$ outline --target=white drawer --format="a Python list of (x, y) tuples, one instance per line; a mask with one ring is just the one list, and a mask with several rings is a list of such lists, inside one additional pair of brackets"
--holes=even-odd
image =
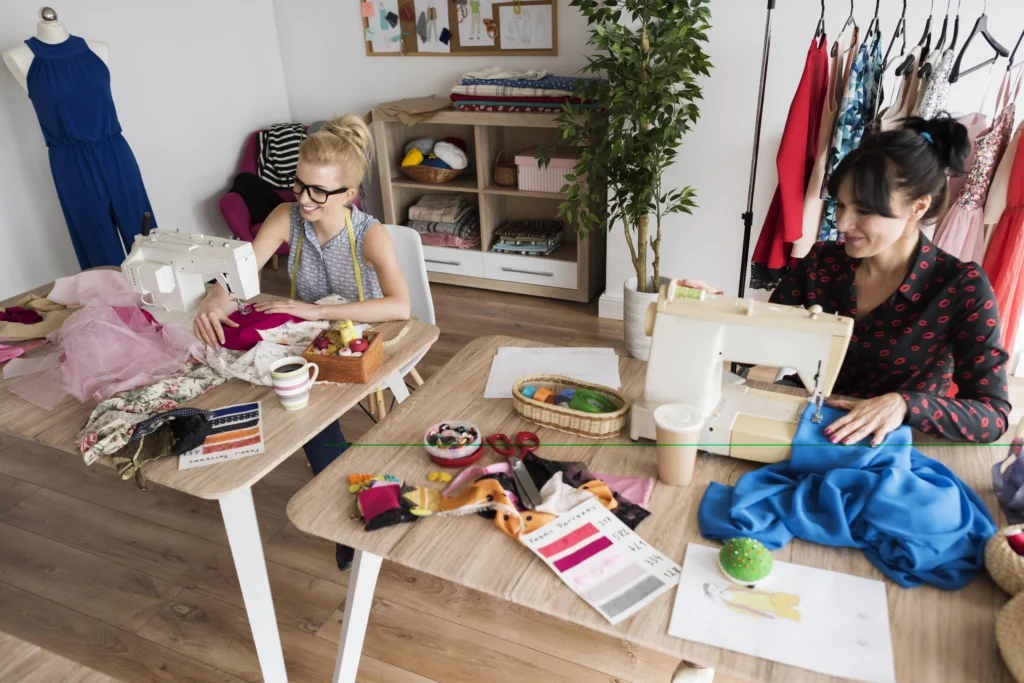
[(476, 250), (451, 248), (423, 245), (423, 249), (425, 265), (428, 271), (477, 277), (483, 277), (483, 269), (482, 252)]
[(523, 256), (488, 252), (483, 254), (483, 274), (484, 278), (577, 290), (577, 263), (542, 257)]

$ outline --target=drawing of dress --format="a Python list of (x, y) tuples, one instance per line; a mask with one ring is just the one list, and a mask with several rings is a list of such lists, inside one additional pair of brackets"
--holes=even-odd
[(737, 585), (723, 586), (704, 582), (703, 586), (705, 594), (712, 603), (720, 604), (740, 614), (753, 617), (773, 619), (778, 618), (789, 619), (797, 622), (801, 621), (801, 614), (794, 607), (800, 603), (800, 596), (785, 593), (753, 589)]

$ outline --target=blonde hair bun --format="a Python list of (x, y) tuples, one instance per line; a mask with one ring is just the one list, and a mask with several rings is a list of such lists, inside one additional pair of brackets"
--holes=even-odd
[(362, 117), (352, 114), (331, 118), (319, 130), (305, 139), (300, 148), (300, 161), (313, 164), (339, 166), (341, 179), (346, 187), (355, 188), (361, 184), (363, 178), (370, 169), (374, 152), (374, 143), (369, 129)]

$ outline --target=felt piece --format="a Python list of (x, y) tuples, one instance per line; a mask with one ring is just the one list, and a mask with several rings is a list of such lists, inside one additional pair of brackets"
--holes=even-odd
[(399, 18), (397, 14), (389, 11), (386, 16), (386, 20), (388, 24), (391, 28), (395, 28), (397, 26)]
[(371, 41), (376, 38), (377, 30), (374, 26), (370, 26), (365, 29), (364, 33), (364, 37), (367, 42)]
[(794, 440), (791, 458), (744, 475), (734, 488), (712, 482), (705, 493), (697, 515), (703, 536), (710, 539), (724, 539), (740, 536), (754, 537), (771, 549), (779, 549), (794, 537), (831, 546), (861, 548), (871, 563), (904, 588), (925, 583), (948, 590), (962, 588), (982, 569), (985, 543), (997, 530), (981, 499), (942, 463), (928, 458), (913, 448), (911, 428), (905, 425), (890, 433), (880, 447), (870, 447), (868, 440), (851, 446), (832, 446), (822, 429), (845, 413), (825, 406), (820, 425), (810, 422), (816, 408), (810, 405), (803, 415)]
[(424, 161), (424, 155), (420, 150), (414, 147), (406, 154), (401, 163), (403, 167), (419, 165)]
[(407, 508), (402, 506), (400, 499), (401, 486), (397, 484), (387, 484), (361, 490), (358, 495), (358, 505), (365, 522), (364, 528), (367, 532), (394, 525), (416, 521), (418, 517)]
[(444, 142), (451, 144), (457, 147), (465, 153), (468, 153), (468, 148), (467, 143), (462, 139), (454, 136), (450, 136), (443, 139)]
[(27, 309), (17, 306), (12, 306), (5, 309), (0, 309), (0, 321), (18, 323), (24, 325), (31, 325), (42, 322), (43, 318), (38, 311)]
[(451, 169), (450, 165), (441, 159), (433, 156), (425, 160), (421, 165), (431, 167), (442, 169)]
[(998, 499), (1005, 512), (1010, 523), (1015, 524), (1020, 523), (1024, 515), (1024, 460), (1021, 456), (1024, 437), (1016, 437), (1012, 442), (1006, 459), (993, 465), (992, 472), (994, 489)]
[(73, 311), (67, 309), (63, 306), (33, 294), (27, 294), (14, 303), (16, 307), (37, 311), (43, 320), (33, 324), (28, 324), (6, 321), (0, 321), (0, 341), (23, 341), (43, 338), (54, 332), (60, 328)]
[(0, 363), (8, 361), (19, 357), (31, 350), (40, 346), (47, 344), (49, 340), (43, 339), (26, 341), (22, 343), (10, 345), (4, 344), (0, 344)]
[(436, 513), (441, 511), (441, 491), (435, 488), (421, 487), (403, 487), (402, 492), (403, 505), (406, 504), (410, 505), (412, 509), (420, 510), (430, 514)]
[(304, 319), (284, 313), (274, 313), (270, 314), (254, 310), (244, 315), (238, 310), (229, 315), (229, 319), (239, 324), (238, 328), (223, 326), (225, 340), (222, 346), (227, 349), (237, 351), (247, 351), (257, 345), (263, 338), (259, 331), (276, 328), (291, 322), (299, 322)]
[(361, 2), (361, 14), (363, 18), (370, 18), (374, 16), (375, 12), (374, 4), (371, 2)]
[(432, 152), (436, 143), (435, 138), (429, 137), (425, 137), (421, 138), (415, 139), (406, 144), (404, 150), (406, 156), (411, 150), (416, 149), (420, 151), (424, 158)]
[(452, 35), (448, 28), (443, 28), (438, 38), (441, 43), (447, 45), (451, 41)]
[(427, 20), (425, 12), (420, 11), (416, 26), (416, 31), (421, 41), (426, 42), (428, 34), (427, 31)]
[(452, 168), (458, 170), (464, 169), (468, 164), (468, 158), (466, 152), (455, 145), (448, 142), (443, 141), (437, 143), (434, 148), (433, 153)]
[(123, 273), (119, 270), (107, 270), (87, 270), (74, 275), (57, 279), (54, 284), (53, 288), (47, 296), (49, 301), (62, 306), (80, 306), (98, 297), (120, 293), (132, 295), (131, 289)]
[(409, 5), (404, 5), (400, 7), (399, 13), (402, 20), (411, 22), (415, 21), (415, 14), (413, 8)]

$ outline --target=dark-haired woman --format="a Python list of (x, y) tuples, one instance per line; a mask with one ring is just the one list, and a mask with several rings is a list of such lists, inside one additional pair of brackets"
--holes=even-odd
[[(992, 289), (979, 264), (958, 260), (935, 247), (921, 231), (921, 225), (939, 218), (947, 204), (947, 169), (960, 174), (970, 149), (965, 126), (946, 118), (929, 120), (910, 118), (899, 129), (870, 135), (844, 159), (829, 181), (829, 193), (838, 199), (837, 228), (845, 241), (820, 243), (786, 275), (771, 296), (772, 302), (809, 307), (818, 304), (826, 311), (855, 318), (856, 326), (833, 392), (857, 398), (829, 403), (850, 411), (825, 429), (834, 443), (857, 443), (868, 436), (875, 445), (904, 422), (926, 433), (958, 441), (993, 442), (1006, 430), (1009, 410), (1006, 364), (1009, 356), (999, 343), (999, 321)], [(956, 397), (949, 396), (955, 382)]]

